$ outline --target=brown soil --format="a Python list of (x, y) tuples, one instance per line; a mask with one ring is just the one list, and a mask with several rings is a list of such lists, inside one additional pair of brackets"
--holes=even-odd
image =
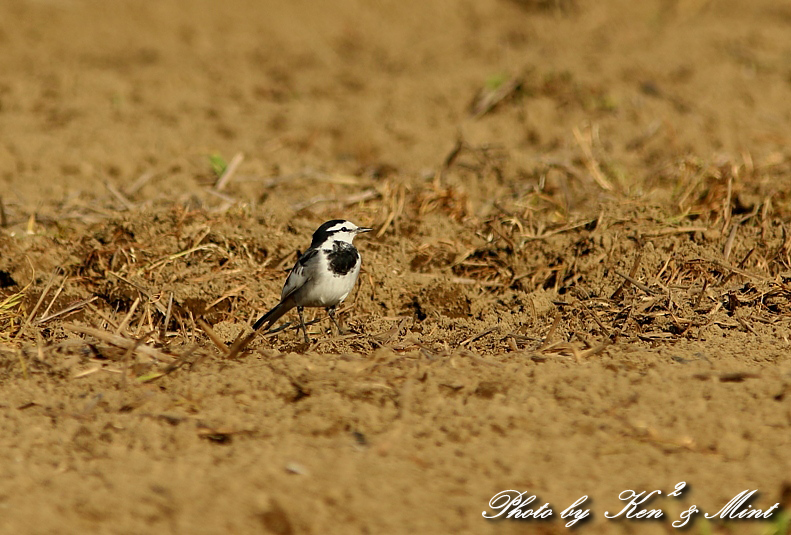
[[(663, 533), (692, 504), (711, 514), (744, 489), (758, 489), (757, 508), (787, 500), (791, 474), (791, 250), (789, 179), (791, 172), (791, 9), (775, 0), (627, 2), (512, 0), (381, 2), (340, 0), (319, 8), (315, 2), (195, 1), (4, 0), (0, 5), (0, 177), (3, 183), (0, 245), (0, 532), (7, 533), (565, 533), (558, 512), (585, 494), (594, 519), (577, 530), (593, 533)], [(228, 359), (222, 349), (277, 300), (285, 272), (319, 223), (339, 216), (376, 229), (357, 242), (365, 261), (358, 288), (340, 313), (351, 334), (334, 337), (322, 312), (310, 328), (314, 343), (305, 348), (293, 326), (258, 338), (238, 358)], [(557, 511), (549, 523), (483, 520), (491, 496), (507, 488), (536, 494)], [(667, 515), (658, 522), (605, 521), (624, 489), (670, 491), (679, 480), (690, 485), (681, 497), (653, 500)], [(699, 521), (694, 533), (767, 533), (765, 523)]]

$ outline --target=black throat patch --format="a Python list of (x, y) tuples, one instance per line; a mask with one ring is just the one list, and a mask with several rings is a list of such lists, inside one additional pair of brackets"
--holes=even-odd
[(330, 269), (334, 275), (341, 276), (348, 274), (355, 266), (359, 258), (359, 254), (354, 246), (348, 243), (339, 241), (334, 241), (332, 250), (328, 252), (327, 256)]

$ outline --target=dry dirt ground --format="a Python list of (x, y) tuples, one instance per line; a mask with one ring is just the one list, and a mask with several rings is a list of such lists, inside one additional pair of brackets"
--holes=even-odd
[[(791, 7), (775, 0), (675, 0), (654, 1), (522, 0), (292, 1), (3, 0), (0, 4), (0, 288), (0, 533), (272, 533), (277, 534), (566, 533), (558, 513), (584, 494), (592, 519), (574, 528), (581, 533), (664, 533), (691, 504), (711, 515), (742, 490), (757, 489), (756, 508), (789, 501), (791, 478), (791, 197)], [(256, 338), (246, 352), (229, 359), (225, 345), (276, 301), (286, 270), (319, 223), (338, 216), (376, 229), (357, 241), (365, 262), (357, 290), (342, 307), (349, 335), (332, 335), (322, 313), (310, 327), (313, 344), (305, 348), (293, 326)], [(484, 520), (490, 498), (506, 488), (536, 494), (556, 511), (548, 521)], [(664, 492), (649, 505), (665, 511), (659, 521), (607, 520), (625, 489)], [(764, 523), (697, 519), (691, 533), (781, 533), (785, 512)], [(680, 480), (689, 484), (679, 498), (664, 497)]]

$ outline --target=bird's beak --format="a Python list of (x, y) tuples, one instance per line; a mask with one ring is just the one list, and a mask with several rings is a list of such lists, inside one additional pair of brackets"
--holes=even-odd
[(369, 232), (373, 230), (372, 228), (363, 227), (359, 227), (356, 229), (356, 233), (362, 233)]

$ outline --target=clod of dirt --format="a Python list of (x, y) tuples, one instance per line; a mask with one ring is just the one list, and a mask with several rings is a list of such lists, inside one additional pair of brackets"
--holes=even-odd
[(260, 513), (260, 519), (263, 526), (268, 533), (272, 533), (278, 535), (291, 535), (294, 530), (287, 514), (276, 500), (272, 499), (267, 510)]
[(446, 281), (440, 281), (432, 286), (421, 291), (417, 299), (417, 303), (425, 315), (430, 316), (443, 316), (451, 318), (457, 318), (468, 317), (471, 312), (471, 300), (464, 294), (463, 289), (459, 286)]
[(227, 344), (231, 344), (242, 331), (250, 330), (246, 325), (231, 321), (222, 321), (213, 325), (213, 329), (220, 340)]
[(533, 307), (535, 311), (536, 319), (548, 316), (556, 311), (556, 306), (553, 302), (558, 299), (557, 293), (551, 290), (537, 289), (529, 294)]

